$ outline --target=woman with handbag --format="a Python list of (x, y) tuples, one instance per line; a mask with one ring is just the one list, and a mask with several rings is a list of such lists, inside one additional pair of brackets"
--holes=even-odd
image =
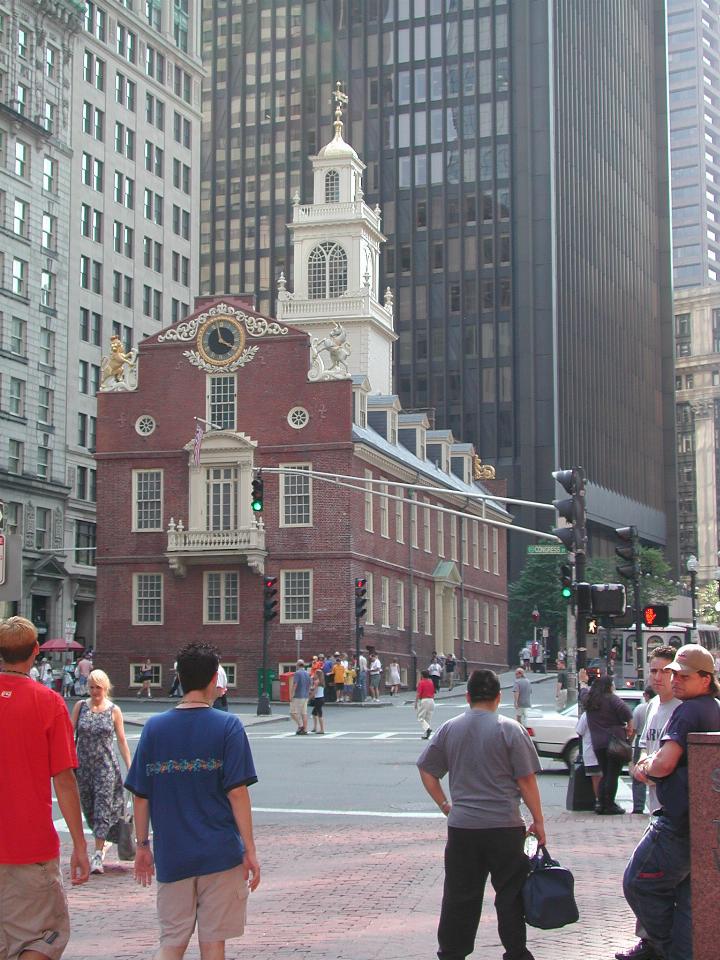
[(321, 667), (317, 667), (312, 675), (311, 684), (310, 698), (312, 705), (313, 733), (324, 735), (325, 731), (324, 724), (323, 710), (325, 693), (325, 675)]
[(126, 767), (130, 767), (131, 759), (120, 708), (109, 700), (111, 685), (106, 673), (98, 669), (91, 671), (88, 680), (89, 698), (76, 703), (72, 713), (72, 721), (75, 731), (78, 762), (76, 773), (83, 812), (95, 839), (95, 852), (91, 861), (91, 873), (102, 874), (106, 843), (118, 842), (125, 817), (125, 797), (119, 763), (114, 750), (114, 739), (117, 738), (118, 748)]
[(611, 676), (597, 677), (582, 701), (586, 713), (592, 744), (602, 775), (599, 785), (595, 813), (607, 815), (624, 814), (625, 810), (615, 802), (619, 777), (624, 763), (630, 760), (632, 753), (630, 742), (633, 733), (631, 709), (614, 692), (614, 685)]

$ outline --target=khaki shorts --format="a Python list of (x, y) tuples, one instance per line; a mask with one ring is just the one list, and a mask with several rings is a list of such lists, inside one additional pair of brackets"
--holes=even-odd
[(223, 941), (242, 936), (245, 925), (247, 900), (249, 892), (245, 868), (241, 864), (228, 870), (168, 883), (158, 883), (157, 898), (157, 909), (160, 926), (160, 946), (183, 947), (188, 943), (197, 923), (199, 943), (209, 943)]
[(26, 951), (36, 951), (53, 960), (59, 960), (68, 942), (70, 933), (68, 910), (58, 860), (54, 859), (41, 863), (17, 865), (11, 864), (0, 864), (0, 958), (14, 960)]
[(297, 723), (301, 719), (307, 716), (307, 698), (292, 698), (290, 706), (290, 714)]

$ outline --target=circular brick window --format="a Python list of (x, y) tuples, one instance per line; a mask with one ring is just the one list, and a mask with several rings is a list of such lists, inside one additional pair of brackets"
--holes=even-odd
[(287, 420), (291, 427), (298, 430), (304, 428), (309, 422), (310, 417), (308, 412), (305, 408), (297, 406), (292, 408), (288, 413)]
[(141, 436), (148, 436), (153, 433), (156, 428), (156, 423), (153, 417), (149, 415), (141, 415), (137, 420), (135, 424), (135, 431)]

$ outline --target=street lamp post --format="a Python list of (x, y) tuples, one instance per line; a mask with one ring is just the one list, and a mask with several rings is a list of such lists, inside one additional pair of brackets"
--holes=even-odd
[(718, 560), (718, 566), (715, 571), (714, 576), (717, 583), (718, 589), (718, 599), (714, 606), (716, 613), (720, 613), (720, 550), (717, 554)]
[(686, 565), (690, 578), (691, 605), (692, 617), (692, 625), (691, 642), (694, 642), (695, 634), (697, 628), (696, 585), (698, 565), (698, 560), (696, 556), (692, 555), (688, 557)]

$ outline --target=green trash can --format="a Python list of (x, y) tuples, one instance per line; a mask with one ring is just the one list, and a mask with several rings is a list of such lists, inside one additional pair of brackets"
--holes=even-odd
[[(266, 671), (265, 686), (265, 691), (270, 699), (272, 698), (272, 683), (277, 677), (276, 671), (270, 669)], [(257, 674), (257, 683), (258, 699), (262, 696), (263, 690), (263, 670), (258, 667)]]

